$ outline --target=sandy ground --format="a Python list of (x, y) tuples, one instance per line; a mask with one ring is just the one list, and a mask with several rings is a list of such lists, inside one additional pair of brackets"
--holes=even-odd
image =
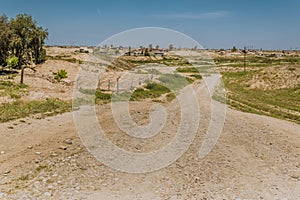
[[(74, 122), (73, 113), (67, 113), (60, 115), (41, 119), (39, 115), (0, 124), (0, 199), (131, 199), (262, 199), (300, 199), (300, 126), (293, 123), (273, 118), (246, 113), (227, 108), (225, 123), (221, 134), (211, 152), (204, 159), (199, 159), (199, 150), (206, 133), (210, 119), (210, 100), (204, 87), (198, 87), (197, 92), (199, 101), (201, 122), (195, 139), (186, 152), (175, 162), (160, 170), (149, 173), (134, 174), (117, 171), (99, 162), (86, 148), (80, 139)], [(161, 103), (169, 113), (168, 121), (158, 135), (149, 139), (134, 139), (123, 133), (115, 122), (112, 114), (110, 104), (98, 105), (96, 109), (98, 120), (106, 135), (113, 143), (121, 148), (138, 153), (156, 150), (168, 144), (176, 134), (176, 126), (180, 120), (180, 110), (178, 102), (174, 101), (170, 103)], [(79, 69), (79, 65), (63, 61), (50, 60), (37, 68), (37, 72), (26, 71), (25, 83), (30, 85), (27, 96), (23, 97), (28, 100), (50, 97), (66, 99), (71, 99), (73, 84)], [(133, 120), (140, 125), (149, 123), (149, 109), (155, 103), (151, 101), (130, 102), (130, 113)], [(51, 80), (52, 73), (62, 68), (68, 71), (69, 79), (63, 83), (56, 83)], [(74, 56), (73, 49), (63, 49), (55, 47), (48, 50), (53, 55), (69, 54)], [(87, 59), (85, 54), (74, 55), (79, 59)], [(108, 79), (115, 79), (119, 74), (109, 74)], [(15, 81), (20, 79), (16, 76)]]
[[(255, 115), (227, 109), (227, 116), (223, 131), (215, 147), (204, 159), (199, 159), (198, 155), (200, 145), (206, 130), (209, 118), (208, 103), (204, 97), (200, 103), (203, 112), (197, 137), (186, 153), (178, 160), (164, 169), (154, 172), (142, 174), (133, 174), (116, 171), (98, 162), (83, 146), (77, 134), (72, 113), (41, 119), (28, 118), (0, 124), (0, 150), (4, 152), (0, 156), (0, 173), (2, 177), (0, 184), (0, 194), (2, 199), (223, 199), (300, 199), (300, 173), (299, 169), (300, 141), (299, 137), (300, 129), (299, 125), (268, 117)], [(136, 148), (138, 144), (129, 141), (121, 133), (113, 121), (109, 104), (97, 106), (99, 122), (106, 130), (110, 139), (116, 144), (123, 148)], [(134, 120), (147, 122), (148, 110), (152, 102), (134, 102), (131, 106), (131, 112)], [(141, 150), (164, 145), (165, 142), (160, 136), (149, 141), (146, 146), (140, 145)], [(172, 127), (168, 127), (160, 134), (165, 134), (166, 141), (172, 134)]]

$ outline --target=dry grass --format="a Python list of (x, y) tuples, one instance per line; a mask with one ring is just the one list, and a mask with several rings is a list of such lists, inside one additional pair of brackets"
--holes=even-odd
[(300, 124), (300, 86), (290, 87), (292, 88), (286, 88), (276, 89), (276, 86), (272, 89), (267, 89), (251, 88), (248, 81), (253, 79), (260, 71), (253, 71), (249, 72), (237, 72), (223, 73), (223, 79), (224, 83), (227, 90), (228, 104), (234, 107), (243, 111), (259, 114), (262, 114), (270, 116), (295, 122)]

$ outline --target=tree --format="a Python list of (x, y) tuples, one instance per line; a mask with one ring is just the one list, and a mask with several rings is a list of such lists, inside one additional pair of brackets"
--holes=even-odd
[(24, 14), (20, 14), (13, 18), (8, 20), (6, 16), (4, 15), (0, 17), (0, 65), (6, 65), (6, 62), (11, 61), (6, 58), (15, 58), (12, 60), (17, 60), (18, 66), (12, 66), (13, 63), (7, 63), (12, 67), (16, 67), (21, 70), (21, 83), (23, 83), (24, 67), (31, 63), (38, 64), (46, 60), (46, 52), (43, 48), (45, 39), (48, 37), (48, 32), (46, 28), (45, 30), (41, 27), (37, 26), (35, 22), (30, 15)]
[(11, 32), (9, 26), (7, 17), (5, 15), (1, 15), (3, 16), (0, 16), (0, 65), (5, 65), (7, 59), (9, 55), (10, 39)]
[(172, 51), (174, 48), (172, 44), (170, 44), (169, 47), (169, 51)]
[(145, 48), (144, 52), (144, 56), (150, 56), (150, 54), (148, 48)]
[(149, 51), (152, 51), (153, 47), (153, 45), (151, 44), (148, 45)]
[(43, 30), (42, 27), (36, 27), (35, 31), (34, 29), (32, 35), (30, 47), (31, 47), (34, 60), (34, 63), (37, 64), (44, 62), (46, 59), (46, 50), (43, 48), (45, 39), (48, 37), (48, 33), (47, 30)]
[(41, 55), (43, 54), (43, 49), (44, 41), (48, 35), (48, 31), (43, 29), (42, 27), (38, 27), (35, 22), (30, 15), (24, 14), (18, 14), (15, 19), (10, 19), (10, 27), (12, 32), (12, 36), (10, 45), (14, 55), (18, 57), (19, 63), (19, 70), (23, 64), (26, 64), (32, 61), (36, 64), (40, 63), (41, 59)]
[(237, 49), (234, 45), (233, 48), (230, 50), (233, 52), (237, 52)]
[(156, 45), (155, 49), (158, 50), (159, 49), (159, 45)]

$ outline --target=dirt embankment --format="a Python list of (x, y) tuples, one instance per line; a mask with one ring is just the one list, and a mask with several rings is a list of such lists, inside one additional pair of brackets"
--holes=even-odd
[(253, 76), (251, 80), (250, 80), (245, 84), (249, 84), (251, 89), (255, 89), (274, 90), (279, 89), (292, 88), (299, 87), (300, 85), (300, 66), (280, 66), (276, 67), (270, 67), (259, 71)]

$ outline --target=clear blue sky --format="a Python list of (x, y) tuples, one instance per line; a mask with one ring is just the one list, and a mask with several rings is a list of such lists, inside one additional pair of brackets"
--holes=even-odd
[(198, 41), (203, 46), (209, 48), (229, 48), (234, 45), (238, 47), (248, 46), (252, 45), (256, 48), (273, 49), (287, 49), (300, 47), (300, 0), (229, 0), (186, 0), (182, 1), (170, 0), (91, 0), (89, 1), (68, 0), (0, 0), (0, 14), (5, 14), (9, 17), (13, 17), (19, 13), (26, 13), (32, 15), (39, 25), (49, 29), (50, 34), (46, 44), (57, 45), (96, 45), (110, 36), (119, 32), (134, 28), (143, 27), (161, 27), (173, 29), (186, 34)]

